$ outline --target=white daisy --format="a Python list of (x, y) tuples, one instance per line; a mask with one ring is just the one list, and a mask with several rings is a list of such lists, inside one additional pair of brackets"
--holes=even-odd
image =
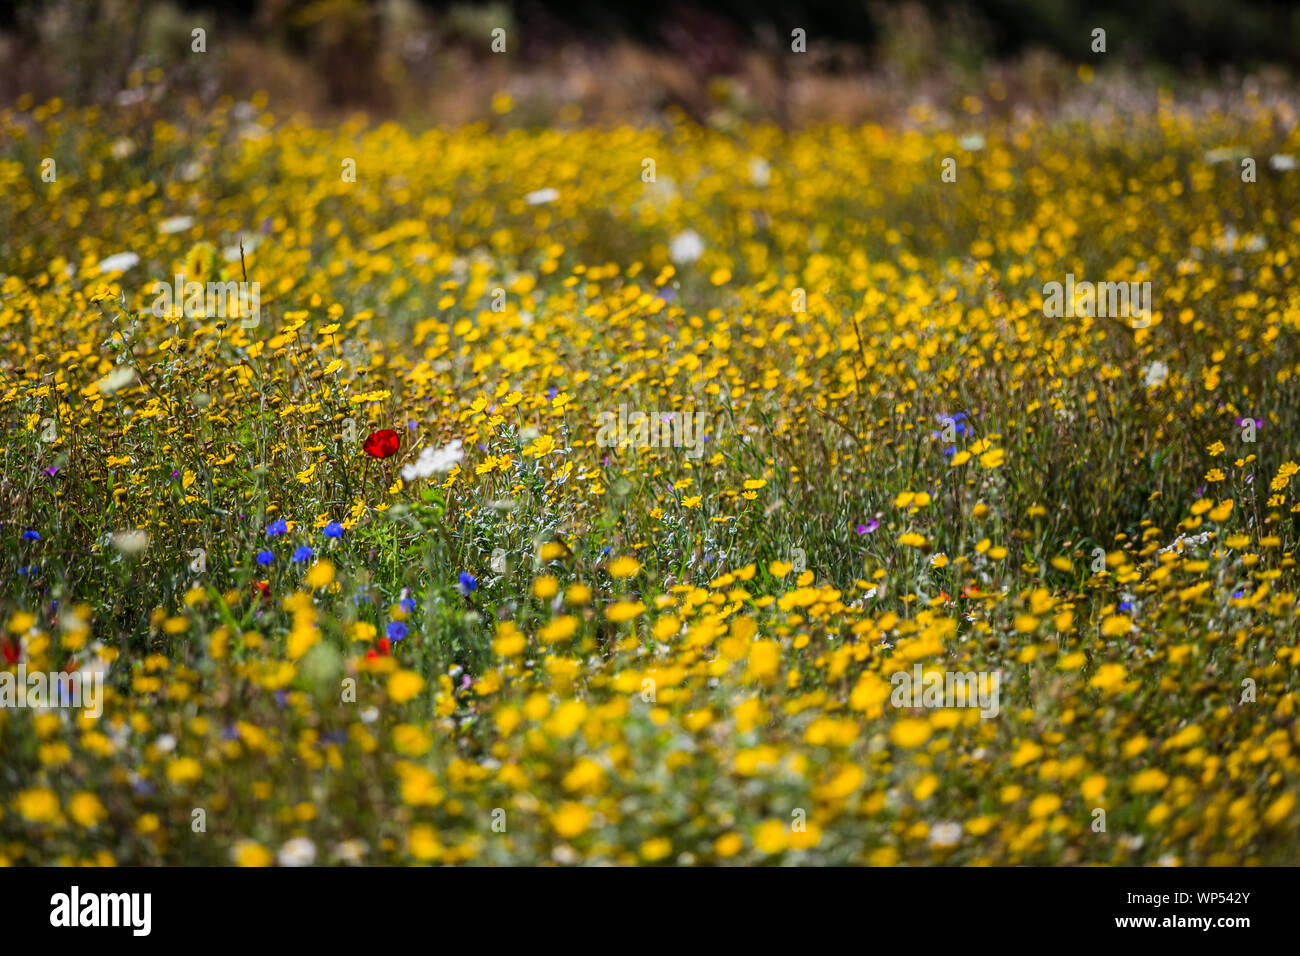
[(693, 230), (687, 229), (673, 238), (670, 245), (670, 257), (675, 264), (689, 264), (698, 260), (703, 254), (705, 248), (702, 238)]
[(315, 860), (317, 851), (315, 845), (308, 837), (296, 837), (286, 842), (281, 848), (278, 855), (278, 860), (281, 866), (291, 867), (310, 866)]
[(419, 457), (414, 463), (403, 466), (402, 477), (404, 481), (409, 482), (448, 472), (463, 460), (464, 454), (461, 439), (455, 439), (442, 448), (427, 447), (422, 450)]
[(101, 274), (116, 272), (125, 272), (139, 263), (140, 257), (132, 252), (124, 252), (109, 256), (99, 263), (98, 269)]

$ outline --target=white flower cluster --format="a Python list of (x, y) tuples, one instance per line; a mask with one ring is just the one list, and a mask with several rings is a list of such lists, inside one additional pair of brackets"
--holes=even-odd
[(402, 477), (404, 481), (409, 482), (429, 477), (434, 474), (448, 472), (463, 460), (464, 454), (461, 439), (455, 439), (442, 448), (427, 447), (422, 450), (418, 458), (414, 463), (403, 466)]

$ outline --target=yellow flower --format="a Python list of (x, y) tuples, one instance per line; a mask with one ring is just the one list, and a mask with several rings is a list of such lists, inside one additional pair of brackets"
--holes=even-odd
[(1126, 677), (1126, 668), (1120, 663), (1110, 663), (1100, 666), (1090, 682), (1090, 686), (1105, 690), (1118, 689)]
[(672, 844), (670, 840), (664, 837), (658, 837), (642, 842), (640, 849), (640, 856), (651, 863), (665, 858), (672, 852)]
[(591, 821), (591, 813), (584, 805), (573, 802), (567, 802), (562, 805), (552, 814), (551, 823), (557, 834), (566, 839), (572, 839), (580, 835), (588, 829)]
[(719, 836), (714, 843), (714, 852), (721, 858), (729, 858), (738, 854), (743, 847), (743, 840), (738, 834), (731, 832)]
[(754, 832), (754, 845), (762, 853), (771, 855), (783, 852), (789, 844), (789, 832), (786, 824), (778, 820), (768, 820), (758, 825)]
[(389, 677), (387, 688), (389, 697), (397, 703), (404, 703), (412, 699), (423, 691), (426, 685), (425, 679), (419, 674), (409, 670), (398, 670)]
[(538, 631), (538, 638), (545, 643), (550, 644), (565, 640), (573, 636), (578, 626), (578, 621), (574, 616), (564, 615), (549, 622)]
[(1168, 783), (1168, 777), (1160, 770), (1156, 768), (1150, 768), (1136, 774), (1129, 780), (1129, 788), (1136, 793), (1146, 793), (1164, 790)]
[(748, 659), (748, 673), (751, 678), (763, 682), (771, 682), (778, 675), (781, 659), (781, 646), (778, 641), (768, 640), (759, 640), (750, 645)]
[(497, 632), (493, 642), (493, 650), (499, 657), (512, 657), (521, 654), (526, 646), (526, 638), (511, 621), (505, 621), (498, 625)]
[(914, 749), (927, 741), (931, 734), (931, 728), (929, 722), (923, 719), (913, 718), (901, 718), (892, 725), (889, 736), (892, 742), (897, 746), (907, 749)]
[(16, 801), (17, 812), (28, 821), (36, 823), (50, 823), (58, 818), (60, 809), (58, 798), (52, 790), (39, 788), (19, 791)]
[(1028, 808), (1030, 816), (1036, 819), (1049, 816), (1054, 813), (1061, 807), (1062, 801), (1060, 797), (1054, 794), (1041, 794), (1031, 801)]
[(1100, 797), (1106, 788), (1107, 782), (1106, 777), (1098, 774), (1094, 774), (1083, 781), (1080, 788), (1082, 794), (1086, 800), (1093, 801)]
[(202, 769), (200, 764), (196, 759), (188, 757), (181, 757), (171, 761), (168, 765), (166, 771), (166, 776), (169, 781), (178, 785), (185, 785), (195, 782), (201, 777)]
[(635, 558), (628, 556), (621, 556), (609, 562), (607, 569), (612, 578), (627, 578), (636, 574), (642, 566)]
[(1271, 826), (1276, 826), (1289, 818), (1296, 805), (1296, 797), (1294, 792), (1287, 792), (1278, 797), (1266, 810), (1263, 815), (1264, 822)]
[(335, 568), (332, 562), (327, 559), (322, 559), (313, 564), (305, 576), (303, 582), (305, 586), (313, 590), (317, 590), (329, 586), (335, 579)]
[(97, 797), (91, 793), (83, 791), (73, 795), (68, 804), (68, 815), (79, 825), (83, 827), (91, 827), (107, 816), (107, 811)]
[(231, 855), (236, 867), (269, 867), (273, 861), (272, 853), (261, 844), (251, 840), (240, 840), (232, 847)]
[(425, 862), (436, 860), (442, 856), (444, 851), (436, 831), (429, 824), (419, 823), (411, 827), (407, 835), (407, 845), (411, 856), (418, 860)]
[(618, 623), (629, 620), (638, 616), (645, 611), (646, 607), (642, 602), (624, 602), (613, 603), (605, 610), (605, 618), (611, 622)]
[(1126, 635), (1131, 632), (1133, 625), (1131, 619), (1123, 615), (1113, 615), (1104, 619), (1101, 625), (1101, 632), (1103, 636), (1114, 637)]

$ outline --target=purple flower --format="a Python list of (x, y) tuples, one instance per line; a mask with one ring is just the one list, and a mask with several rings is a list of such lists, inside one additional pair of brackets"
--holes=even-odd
[(866, 524), (858, 523), (855, 528), (856, 533), (860, 535), (865, 534), (874, 533), (877, 529), (879, 525), (878, 521), (873, 518), (868, 520)]
[(51, 466), (44, 469), (44, 473), (51, 477), (56, 477), (61, 470), (58, 466)]

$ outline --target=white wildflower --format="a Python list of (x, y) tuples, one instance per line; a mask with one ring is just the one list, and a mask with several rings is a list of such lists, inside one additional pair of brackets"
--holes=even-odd
[(418, 458), (414, 463), (403, 466), (402, 477), (404, 481), (409, 482), (448, 472), (463, 460), (464, 454), (461, 439), (455, 439), (442, 448), (427, 447), (422, 450)]
[(99, 263), (98, 269), (101, 274), (106, 274), (114, 272), (124, 272), (134, 267), (140, 261), (140, 257), (132, 252), (124, 252), (109, 256)]
[(959, 843), (963, 829), (961, 823), (950, 821), (941, 821), (936, 823), (931, 827), (928, 840), (932, 847), (946, 848), (955, 846)]
[(292, 867), (310, 866), (315, 860), (317, 851), (315, 845), (308, 837), (296, 837), (286, 842), (281, 848), (278, 855), (278, 861), (281, 866)]
[(172, 217), (162, 221), (159, 225), (159, 230), (162, 234), (169, 235), (184, 231), (193, 226), (195, 219), (190, 216), (179, 216), (177, 217)]
[(136, 376), (133, 368), (126, 365), (119, 365), (95, 383), (100, 393), (104, 395), (110, 395), (132, 384)]
[(670, 257), (675, 264), (689, 264), (698, 260), (703, 254), (705, 248), (702, 238), (693, 230), (687, 229), (673, 238), (670, 245)]
[(1144, 383), (1147, 388), (1151, 388), (1156, 387), (1164, 383), (1167, 378), (1169, 371), (1168, 366), (1163, 362), (1156, 360), (1149, 364), (1144, 370)]

